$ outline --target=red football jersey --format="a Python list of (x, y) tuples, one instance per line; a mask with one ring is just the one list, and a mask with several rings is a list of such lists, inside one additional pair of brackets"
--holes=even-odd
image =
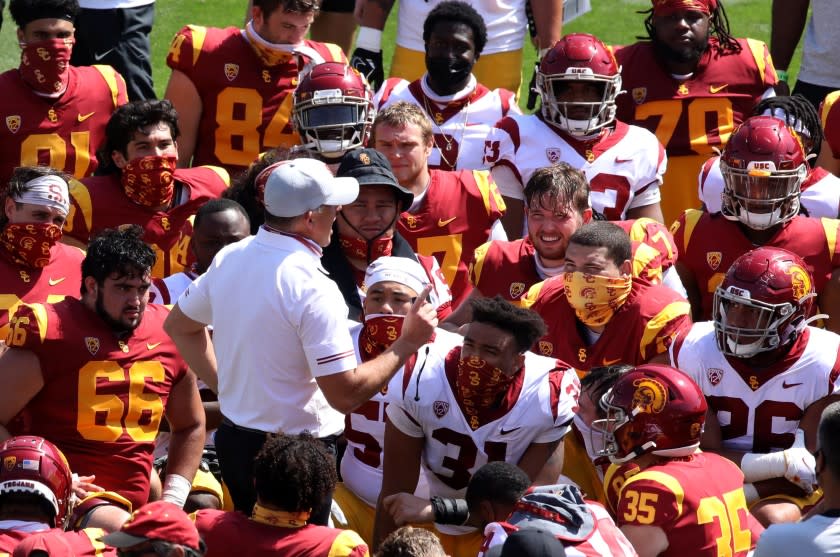
[(51, 249), (50, 263), (42, 269), (25, 269), (15, 264), (5, 257), (0, 256), (0, 338), (5, 339), (8, 333), (8, 323), (10, 317), (21, 303), (55, 303), (63, 300), (66, 296), (78, 298), (80, 294), (81, 280), (81, 264), (85, 254), (80, 249), (59, 243)]
[(527, 292), (530, 287), (542, 280), (537, 271), (535, 260), (536, 254), (534, 246), (528, 238), (511, 241), (490, 241), (478, 247), (475, 251), (474, 259), (469, 268), (470, 283), (485, 297), (500, 295), (507, 300), (518, 305), (522, 296)]
[(0, 74), (0, 88), (3, 92), (3, 100), (0, 104), (0, 116), (6, 124), (0, 127), (0, 182), (6, 184), (15, 166), (50, 166), (81, 178), (92, 174), (97, 167), (96, 150), (105, 142), (105, 127), (114, 109), (128, 101), (126, 87), (122, 77), (110, 66), (75, 67), (70, 65), (67, 91), (56, 100), (38, 96), (21, 79), (17, 67)]
[(657, 526), (663, 529), (669, 541), (669, 547), (660, 556), (677, 556), (716, 557), (720, 554), (745, 557), (754, 544), (751, 528), (755, 525), (748, 510), (743, 489), (743, 472), (730, 461), (716, 454), (699, 452), (689, 457), (665, 461), (642, 470), (625, 481), (622, 487), (616, 507), (616, 522), (620, 525)]
[[(710, 320), (714, 291), (723, 280), (728, 269), (737, 258), (756, 247), (743, 233), (740, 223), (727, 220), (718, 213), (711, 215), (705, 211), (688, 210), (672, 225), (671, 230), (680, 251), (679, 262), (689, 270), (696, 280), (702, 299), (702, 320)], [(819, 219), (798, 216), (783, 225), (773, 238), (763, 245), (782, 248), (797, 254), (804, 260), (813, 278), (816, 290), (819, 295), (834, 269), (840, 265), (840, 255), (836, 251), (840, 221), (826, 218)]]
[(13, 435), (39, 435), (55, 443), (65, 454), (72, 470), (80, 475), (96, 474), (96, 483), (127, 498), (136, 509), (147, 501), (155, 438), (173, 386), (187, 374), (187, 367), (173, 343), (162, 327), (169, 310), (160, 305), (148, 304), (141, 323), (126, 341), (118, 340), (96, 312), (91, 311), (80, 300), (68, 298), (56, 304), (21, 305), (11, 320), (7, 345), (31, 350), (39, 359), (45, 387), (21, 411), (21, 420), (16, 420)]
[(225, 29), (187, 25), (175, 35), (166, 60), (168, 66), (185, 74), (194, 84), (201, 98), (202, 112), (192, 166), (211, 164), (224, 167), (232, 173), (243, 170), (265, 151), (278, 146), (291, 147), (299, 143), (299, 137), (293, 128), (291, 118), (293, 103), (292, 93), (298, 81), (298, 75), (310, 62), (337, 61), (346, 63), (347, 59), (342, 50), (336, 45), (306, 40), (303, 45), (321, 56), (320, 60), (303, 56), (294, 57), (287, 63), (272, 67), (263, 66), (241, 29), (232, 27)]
[[(108, 533), (98, 528), (87, 528), (77, 531), (65, 531), (59, 528), (54, 528), (42, 531), (28, 531), (4, 530), (0, 531), (0, 557), (8, 557), (21, 542), (33, 536), (37, 536), (41, 538), (57, 538), (61, 540), (60, 544), (67, 550), (73, 553), (50, 553), (54, 555), (72, 555), (77, 557), (116, 556), (116, 549), (107, 546), (98, 539), (102, 537)], [(54, 542), (50, 547), (56, 549)]]
[(616, 58), (622, 68), (622, 86), (626, 93), (617, 97), (617, 119), (652, 131), (664, 146), (668, 155), (668, 168), (665, 174), (661, 205), (668, 221), (675, 219), (682, 210), (700, 205), (694, 185), (703, 163), (718, 149), (722, 149), (735, 127), (747, 118), (763, 94), (778, 81), (767, 47), (763, 42), (751, 39), (736, 39), (741, 48), (740, 53), (719, 54), (716, 39), (712, 37), (710, 44), (691, 77), (685, 80), (678, 80), (660, 63), (650, 42), (644, 41), (616, 49)]
[(505, 204), (495, 184), (487, 171), (451, 171), (431, 170), (431, 179), (420, 207), (415, 212), (403, 212), (397, 224), (399, 233), (409, 242), (415, 252), (437, 258), (445, 278), (451, 289), (454, 309), (467, 297), (471, 289), (468, 267), (476, 248), (488, 241), (493, 223), (501, 218), (505, 210)]
[(279, 527), (255, 521), (240, 513), (211, 510), (200, 510), (193, 514), (196, 528), (208, 547), (205, 557), (228, 557), (233, 554), (242, 557), (261, 557), (265, 555), (278, 555), (316, 557), (367, 557), (368, 547), (355, 532), (311, 524), (298, 528)]
[(152, 246), (158, 257), (152, 272), (154, 277), (165, 277), (188, 269), (194, 261), (192, 252), (188, 249), (192, 234), (191, 219), (199, 208), (208, 201), (219, 197), (229, 184), (228, 173), (221, 168), (205, 166), (187, 169), (177, 169), (174, 174), (176, 182), (185, 188), (188, 199), (183, 203), (165, 211), (159, 211), (134, 203), (123, 191), (118, 175), (99, 176), (87, 178), (80, 182), (72, 181), (70, 186), (71, 210), (64, 227), (64, 233), (84, 243), (106, 228), (113, 228), (128, 224), (138, 224), (144, 228), (144, 241)]
[(536, 348), (538, 352), (571, 363), (577, 370), (587, 371), (593, 367), (623, 363), (633, 365), (645, 363), (658, 354), (664, 353), (678, 336), (687, 333), (691, 326), (689, 303), (670, 288), (634, 278), (631, 292), (624, 304), (614, 315), (594, 344), (588, 346), (574, 310), (569, 304), (564, 293), (563, 276), (556, 276), (536, 285), (529, 291), (523, 303), (542, 317), (548, 328), (547, 334), (539, 341)]

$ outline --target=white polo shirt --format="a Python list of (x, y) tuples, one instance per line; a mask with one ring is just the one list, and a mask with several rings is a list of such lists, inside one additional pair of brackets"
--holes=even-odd
[(184, 291), (178, 301), (179, 308), (191, 319), (214, 326), (213, 340), (218, 367), (218, 396), (222, 413), (236, 425), (271, 432), (297, 433), (308, 429), (315, 437), (323, 437), (343, 431), (344, 416), (329, 405), (314, 378), (354, 369), (357, 364), (353, 343), (346, 324), (348, 309), (338, 288), (321, 267), (319, 246), (299, 237), (271, 232), (262, 227), (256, 235), (227, 246), (216, 255), (209, 269)]

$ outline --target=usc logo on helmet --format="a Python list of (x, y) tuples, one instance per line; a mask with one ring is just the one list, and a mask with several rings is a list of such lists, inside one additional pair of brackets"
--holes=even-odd
[(812, 291), (811, 278), (807, 271), (798, 265), (793, 264), (789, 266), (786, 272), (791, 278), (791, 289), (795, 300), (799, 301), (806, 296)]
[(633, 409), (639, 409), (639, 411), (650, 414), (659, 414), (664, 408), (667, 401), (667, 388), (660, 382), (650, 378), (642, 378), (634, 381), (633, 384), (636, 389), (633, 395)]

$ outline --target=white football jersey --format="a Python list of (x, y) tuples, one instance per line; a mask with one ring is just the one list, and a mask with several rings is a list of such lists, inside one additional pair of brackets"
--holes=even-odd
[[(574, 543), (558, 538), (563, 543), (566, 557), (636, 557), (637, 553), (631, 543), (621, 531), (605, 508), (598, 503), (591, 501), (586, 501), (586, 506), (591, 514), (596, 526), (589, 537), (585, 540)], [(484, 529), (485, 540), (477, 557), (484, 557), (490, 548), (504, 543), (510, 534), (503, 524), (496, 522), (491, 522)]]
[[(404, 383), (401, 399), (392, 400), (386, 411), (391, 422), (406, 435), (425, 438), (422, 460), (431, 494), (446, 497), (463, 497), (469, 480), (474, 472), (489, 461), (501, 460), (517, 464), (532, 443), (548, 443), (559, 440), (569, 431), (576, 407), (580, 386), (576, 373), (570, 369), (563, 370), (560, 391), (553, 394), (548, 373), (556, 368), (557, 360), (526, 352), (523, 383), (519, 397), (510, 410), (501, 418), (485, 424), (473, 431), (463, 413), (446, 377), (445, 359), (449, 351), (435, 349), (426, 353), (421, 349), (411, 374)], [(459, 534), (474, 530), (466, 527), (436, 525), (442, 533)]]
[[(340, 464), (342, 480), (346, 487), (371, 507), (375, 507), (381, 490), (382, 476), (382, 459), (384, 443), (385, 419), (385, 411), (392, 398), (399, 398), (402, 390), (403, 373), (399, 370), (391, 380), (385, 390), (378, 393), (370, 400), (347, 415), (344, 434), (347, 441), (347, 447)], [(458, 346), (463, 340), (462, 336), (437, 328), (434, 340), (447, 346)], [(362, 330), (362, 324), (350, 321), (351, 327), (350, 331), (358, 361), (362, 362), (359, 350), (359, 335)], [(415, 495), (420, 496), (428, 496), (428, 487), (421, 473)]]
[(807, 344), (797, 361), (781, 372), (769, 377), (758, 372), (754, 375), (743, 376), (729, 364), (728, 359), (717, 349), (713, 321), (695, 323), (678, 349), (671, 348), (672, 364), (692, 377), (706, 396), (710, 407), (715, 411), (722, 430), (723, 446), (728, 449), (749, 452), (764, 452), (789, 448), (793, 444), (794, 434), (805, 411), (813, 402), (838, 391), (840, 370), (840, 335), (813, 327), (807, 327)]
[(626, 220), (626, 210), (659, 202), (662, 179), (667, 163), (665, 152), (655, 135), (643, 128), (617, 122), (613, 131), (582, 154), (566, 139), (535, 115), (512, 115), (500, 120), (487, 137), (484, 154), (486, 164), (493, 166), (504, 165), (513, 171), (520, 183), (508, 187), (502, 182), (498, 183), (502, 195), (517, 199), (524, 199), (523, 188), (536, 170), (563, 161), (584, 172), (590, 183), (592, 208), (606, 216), (608, 220)]
[(427, 115), (432, 125), (435, 144), (428, 159), (429, 166), (443, 170), (472, 170), (489, 168), (484, 162), (484, 142), (490, 130), (497, 121), (508, 114), (521, 114), (513, 93), (504, 89), (490, 90), (471, 79), (472, 89), (471, 98), (464, 107), (457, 111), (448, 108), (449, 104), (435, 102), (426, 87), (425, 75), (414, 82), (393, 78), (387, 80), (374, 98), (374, 104), (379, 111), (396, 102), (403, 101), (419, 106)]
[[(525, 12), (526, 0), (471, 0), (467, 2), (483, 17), (487, 30), (487, 43), (481, 54), (485, 55), (522, 49), (527, 23)], [(429, 13), (441, 0), (401, 0), (399, 4), (396, 42), (399, 46), (424, 53), (423, 25)]]
[[(817, 178), (813, 183), (808, 184), (812, 177), (807, 178), (799, 200), (808, 212), (808, 216), (816, 218), (831, 218), (836, 219), (840, 213), (840, 178), (819, 168), (811, 171), (817, 173), (813, 178)], [(721, 212), (722, 197), (724, 186), (723, 178), (720, 169), (720, 157), (716, 156), (709, 159), (703, 166), (698, 177), (698, 195), (709, 213)]]

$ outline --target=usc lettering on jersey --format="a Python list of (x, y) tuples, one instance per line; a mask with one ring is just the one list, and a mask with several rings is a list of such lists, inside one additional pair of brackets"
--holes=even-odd
[(51, 250), (50, 263), (42, 269), (26, 269), (14, 263), (7, 258), (0, 256), (0, 338), (6, 338), (9, 329), (8, 322), (10, 317), (22, 303), (56, 303), (67, 297), (78, 297), (81, 285), (81, 264), (85, 254), (79, 249), (58, 242)]
[(39, 358), (44, 386), (21, 412), (22, 419), (14, 424), (12, 435), (37, 435), (51, 440), (63, 451), (72, 469), (80, 475), (95, 475), (97, 484), (126, 498), (136, 508), (147, 502), (154, 444), (170, 392), (189, 370), (161, 325), (170, 311), (163, 306), (151, 304), (147, 306), (140, 324), (126, 341), (117, 340), (111, 328), (78, 299), (68, 298), (58, 303), (21, 305), (10, 321), (6, 345), (30, 350)]
[(452, 291), (453, 308), (457, 308), (471, 290), (468, 274), (468, 266), (475, 249), (488, 240), (492, 226), (505, 213), (505, 204), (495, 184), (487, 171), (452, 171), (430, 170), (431, 180), (419, 208), (412, 212), (403, 212), (397, 224), (398, 231), (418, 254), (437, 257), (444, 276)]
[(670, 460), (642, 470), (625, 481), (616, 504), (616, 521), (619, 525), (658, 526), (665, 532), (669, 543), (667, 550), (659, 554), (665, 557), (691, 555), (701, 557), (717, 557), (722, 554), (745, 557), (754, 544), (751, 528), (759, 528), (750, 517), (742, 487), (744, 474), (732, 462), (716, 454), (698, 452), (684, 459)]
[(187, 25), (174, 36), (166, 61), (168, 66), (185, 74), (194, 84), (201, 98), (202, 112), (192, 164), (196, 166), (209, 164), (220, 166), (232, 173), (243, 170), (263, 152), (275, 147), (291, 147), (299, 143), (299, 137), (293, 128), (291, 117), (293, 102), (292, 93), (297, 83), (298, 75), (308, 63), (316, 64), (328, 61), (348, 62), (339, 46), (306, 40), (303, 47), (314, 56), (296, 55), (287, 63), (272, 67), (264, 66), (255, 53), (241, 29), (232, 27), (224, 29)]
[[(807, 212), (807, 216), (819, 218), (837, 218), (840, 213), (840, 179), (821, 167), (809, 168), (808, 175), (801, 185), (801, 203)], [(721, 198), (724, 188), (723, 178), (720, 169), (720, 157), (716, 156), (709, 159), (704, 163), (698, 178), (698, 193), (707, 213), (717, 213), (721, 211), (722, 202)]]
[(514, 93), (503, 89), (490, 90), (478, 82), (473, 92), (465, 98), (441, 106), (424, 93), (422, 82), (425, 76), (412, 82), (397, 78), (388, 79), (373, 99), (378, 112), (397, 101), (405, 101), (418, 106), (424, 110), (432, 123), (434, 134), (434, 146), (428, 160), (429, 167), (444, 170), (468, 170), (489, 168), (484, 162), (484, 141), (495, 123), (510, 112), (520, 113)]
[(115, 109), (128, 101), (125, 83), (121, 75), (109, 66), (76, 67), (70, 66), (67, 90), (59, 99), (50, 99), (38, 96), (21, 79), (17, 67), (0, 74), (0, 88), (3, 92), (3, 99), (0, 105), (0, 132), (0, 181), (6, 184), (16, 166), (49, 166), (80, 178), (92, 175), (98, 165), (95, 151), (105, 142), (105, 127)]
[(659, 189), (667, 163), (664, 149), (655, 136), (645, 129), (616, 121), (614, 129), (607, 129), (597, 141), (588, 143), (580, 141), (567, 134), (548, 125), (537, 115), (511, 115), (499, 121), (486, 138), (484, 152), (485, 163), (490, 166), (503, 165), (509, 167), (521, 182), (515, 191), (501, 191), (506, 196), (517, 199), (524, 199), (523, 188), (537, 169), (563, 161), (584, 172), (590, 184), (592, 209), (605, 215), (608, 220), (624, 220), (628, 209), (658, 202), (660, 198)]
[[(713, 295), (717, 287), (723, 280), (728, 269), (738, 257), (756, 247), (742, 232), (739, 223), (727, 220), (720, 215), (692, 209), (685, 211), (670, 228), (680, 252), (680, 264), (685, 266), (695, 278), (702, 300), (702, 319), (710, 319)], [(816, 290), (819, 295), (828, 281), (834, 268), (840, 266), (840, 254), (836, 253), (840, 221), (826, 218), (820, 219), (798, 216), (783, 225), (776, 235), (762, 245), (782, 248), (797, 254), (804, 260), (813, 278)]]
[(688, 332), (691, 326), (689, 303), (668, 287), (652, 284), (643, 279), (634, 278), (631, 292), (624, 304), (614, 315), (596, 341), (589, 345), (573, 310), (565, 296), (562, 275), (545, 280), (532, 287), (523, 301), (523, 306), (537, 312), (547, 324), (547, 333), (536, 345), (540, 353), (573, 363), (576, 369), (586, 372), (593, 367), (621, 363), (637, 365), (650, 361), (654, 356), (666, 352), (675, 339)]
[(674, 363), (697, 383), (705, 395), (710, 409), (716, 413), (720, 422), (724, 448), (759, 453), (790, 448), (794, 441), (794, 434), (805, 411), (813, 402), (840, 391), (840, 336), (831, 332), (809, 326), (797, 340), (792, 353), (772, 369), (758, 370), (745, 365), (734, 367), (731, 362), (738, 360), (725, 357), (717, 348), (713, 322), (702, 322), (694, 325), (689, 333), (673, 347)]
[(658, 61), (654, 48), (648, 40), (615, 49), (615, 56), (622, 68), (622, 85), (627, 93), (616, 98), (617, 119), (651, 130), (665, 147), (669, 160), (669, 167), (664, 179), (666, 188), (663, 198), (666, 219), (673, 220), (681, 211), (698, 205), (692, 186), (704, 161), (714, 154), (714, 148), (722, 149), (734, 128), (750, 115), (752, 109), (766, 91), (778, 81), (767, 46), (763, 42), (751, 39), (737, 39), (742, 52), (722, 55), (718, 53), (716, 38), (712, 39), (691, 78), (677, 81)]
[(229, 184), (229, 174), (222, 168), (206, 166), (186, 169), (177, 169), (174, 174), (175, 180), (183, 189), (179, 196), (176, 186), (176, 198), (181, 197), (184, 202), (164, 211), (158, 211), (136, 204), (124, 194), (118, 175), (97, 176), (70, 182), (71, 210), (64, 227), (64, 233), (84, 243), (105, 229), (128, 224), (138, 224), (144, 228), (144, 241), (152, 246), (158, 256), (152, 272), (153, 277), (162, 278), (189, 269), (195, 259), (189, 247), (192, 234), (192, 219), (198, 208), (211, 199), (219, 198)]
[[(419, 352), (412, 370), (406, 370), (401, 397), (393, 400), (386, 411), (391, 423), (406, 435), (425, 438), (423, 461), (431, 494), (448, 497), (463, 497), (469, 480), (475, 471), (489, 461), (504, 461), (516, 464), (532, 443), (549, 443), (561, 439), (568, 431), (576, 409), (580, 385), (576, 373), (564, 363), (527, 352), (524, 367), (510, 388), (521, 390), (507, 413), (472, 430), (453, 388), (460, 346), (447, 350), (447, 342), (442, 347), (433, 342), (430, 353)], [(447, 535), (473, 531), (469, 528), (435, 524), (436, 528)]]

